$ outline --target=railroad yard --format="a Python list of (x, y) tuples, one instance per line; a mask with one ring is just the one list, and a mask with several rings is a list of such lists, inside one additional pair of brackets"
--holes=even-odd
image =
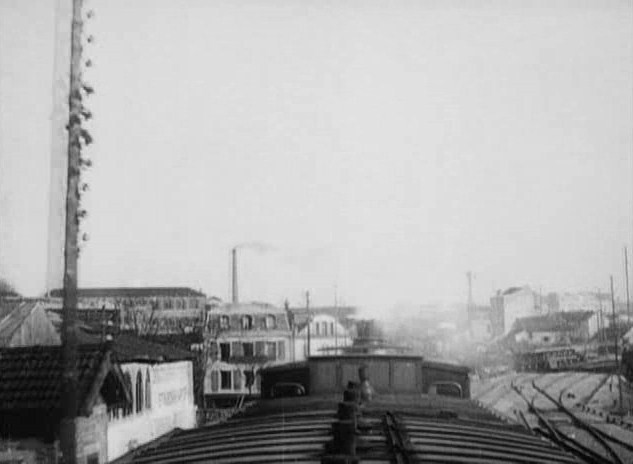
[[(490, 379), (472, 382), (472, 398), (509, 421), (526, 424), (537, 433), (548, 436), (567, 446), (574, 447), (594, 462), (633, 462), (633, 417), (629, 414), (619, 414), (619, 393), (617, 376), (583, 372), (560, 372), (556, 373), (513, 373)], [(630, 387), (622, 377), (623, 411), (630, 411), (631, 402)], [(578, 442), (573, 443), (570, 438)]]

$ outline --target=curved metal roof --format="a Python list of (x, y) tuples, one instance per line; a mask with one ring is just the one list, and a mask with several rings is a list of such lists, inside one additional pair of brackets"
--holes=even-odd
[[(547, 441), (531, 434), (521, 427), (503, 422), (470, 401), (426, 396), (412, 397), (386, 397), (362, 407), (362, 426), (357, 429), (358, 442), (356, 450), (360, 462), (387, 463), (393, 462), (468, 463), (574, 463), (578, 461)], [(329, 454), (328, 447), (333, 438), (333, 425), (337, 420), (337, 401), (333, 398), (302, 397), (263, 401), (223, 424), (176, 432), (162, 441), (147, 445), (116, 462), (145, 463), (176, 463), (211, 462), (218, 463), (289, 462), (320, 463)]]

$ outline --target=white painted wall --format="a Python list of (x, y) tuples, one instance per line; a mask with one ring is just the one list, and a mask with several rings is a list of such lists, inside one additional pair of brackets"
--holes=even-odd
[(176, 428), (188, 429), (196, 426), (196, 410), (193, 397), (193, 374), (191, 361), (180, 361), (178, 362), (156, 364), (134, 363), (126, 363), (121, 366), (124, 373), (129, 373), (132, 380), (133, 395), (136, 397), (135, 381), (138, 371), (142, 373), (144, 383), (148, 370), (150, 375), (151, 395), (151, 407), (136, 413), (136, 398), (134, 400), (133, 414), (127, 416), (109, 420), (107, 436), (108, 442), (108, 460), (113, 460), (142, 444), (146, 443)]
[[(328, 314), (316, 314), (313, 317), (310, 327), (310, 356), (323, 356), (335, 354), (335, 351), (324, 351), (323, 348), (330, 348), (348, 346), (352, 344), (352, 339), (348, 331), (338, 322), (336, 318)], [(295, 335), (294, 346), (294, 357), (293, 361), (299, 362), (304, 360), (308, 357), (307, 340), (307, 326), (305, 326)]]

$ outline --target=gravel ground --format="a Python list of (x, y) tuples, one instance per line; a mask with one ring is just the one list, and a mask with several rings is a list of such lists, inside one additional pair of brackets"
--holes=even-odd
[[(532, 381), (558, 400), (561, 393), (563, 404), (570, 409), (579, 417), (609, 434), (633, 445), (633, 431), (607, 422), (606, 416), (613, 411), (618, 401), (617, 377), (603, 374), (572, 372), (542, 374), (530, 373), (516, 373), (481, 381), (474, 381), (471, 387), (472, 398), (514, 421), (518, 421), (518, 411), (523, 412), (530, 426), (536, 426), (538, 422), (537, 418), (528, 412), (528, 404), (510, 386), (514, 382), (528, 399), (534, 399), (534, 406), (540, 410), (562, 430), (577, 439), (586, 446), (604, 455), (606, 451), (590, 434), (574, 426), (564, 414), (557, 411), (556, 405), (540, 394), (532, 386)], [(633, 454), (625, 449), (615, 445), (616, 451), (624, 462), (633, 464)], [(628, 406), (627, 400), (624, 407)], [(624, 395), (626, 401), (628, 395)]]

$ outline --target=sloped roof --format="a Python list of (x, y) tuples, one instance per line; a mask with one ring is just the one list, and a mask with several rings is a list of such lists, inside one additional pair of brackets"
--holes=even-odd
[[(104, 287), (100, 288), (82, 288), (78, 289), (78, 298), (97, 298), (120, 297), (142, 298), (157, 297), (206, 297), (205, 294), (187, 287)], [(55, 289), (51, 291), (51, 296), (59, 298), (63, 297), (63, 293), (62, 289)]]
[(522, 331), (533, 332), (557, 332), (573, 330), (578, 324), (587, 320), (593, 315), (593, 311), (573, 311), (571, 312), (559, 312), (545, 315), (541, 315), (518, 318), (514, 323), (512, 330), (514, 334)]
[(8, 345), (15, 332), (22, 324), (25, 320), (35, 309), (39, 303), (36, 301), (20, 301), (16, 302), (12, 302), (8, 304), (0, 303), (0, 347)]
[[(32, 346), (34, 347), (0, 348), (0, 411), (16, 411), (39, 410), (46, 411), (61, 410), (63, 374), (64, 368), (62, 348), (58, 346)], [(104, 345), (79, 345), (77, 355), (78, 406), (80, 414), (88, 415), (109, 372), (113, 372), (115, 378), (119, 380), (119, 387), (126, 391), (119, 371), (110, 361), (110, 350)], [(128, 401), (130, 397), (127, 391)]]
[(503, 292), (502, 294), (505, 295), (509, 295), (520, 292), (521, 290), (526, 289), (528, 288), (526, 287), (510, 287), (504, 291)]
[[(208, 330), (213, 331), (221, 328), (220, 320), (223, 315), (229, 317), (229, 326), (227, 331), (242, 331), (241, 320), (243, 316), (251, 316), (253, 320), (253, 326), (252, 330), (264, 330), (269, 332), (273, 330), (280, 331), (289, 331), (290, 328), (286, 312), (282, 309), (272, 306), (263, 307), (258, 305), (241, 305), (237, 306), (233, 306), (228, 310), (212, 310), (208, 312)], [(274, 315), (276, 324), (274, 328), (266, 328), (266, 316)]]

